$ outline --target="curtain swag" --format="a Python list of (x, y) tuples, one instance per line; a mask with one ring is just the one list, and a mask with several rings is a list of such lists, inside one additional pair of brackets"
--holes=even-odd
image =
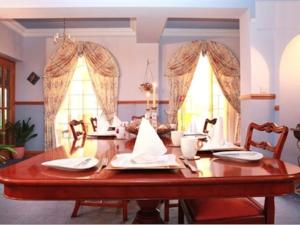
[(197, 40), (199, 41), (194, 41), (184, 44), (177, 50), (172, 58), (168, 62), (166, 70), (166, 77), (168, 78), (170, 87), (169, 92), (169, 108), (167, 112), (169, 123), (177, 123), (177, 113), (184, 101), (183, 96), (185, 97), (190, 86), (199, 57), (200, 53), (208, 56), (208, 58), (218, 82), (227, 100), (237, 112), (239, 115), (240, 111), (240, 102), (239, 98), (240, 94), (240, 65), (238, 60), (231, 51), (225, 46), (219, 43), (212, 41), (205, 41)]
[(90, 42), (75, 42), (67, 40), (60, 45), (56, 51), (50, 58), (44, 70), (44, 87), (45, 109), (45, 149), (53, 148), (56, 146), (55, 139), (55, 118), (66, 94), (71, 80), (76, 67), (78, 57), (84, 55), (96, 95), (99, 103), (102, 107), (108, 121), (111, 123), (115, 114), (117, 106), (118, 85), (119, 69), (115, 59), (111, 53), (105, 48), (98, 44)]

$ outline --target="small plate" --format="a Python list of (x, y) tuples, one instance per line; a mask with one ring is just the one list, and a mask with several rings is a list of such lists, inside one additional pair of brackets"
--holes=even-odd
[(173, 159), (174, 155), (170, 155), (170, 160), (157, 162), (147, 163), (134, 163), (131, 159), (131, 153), (125, 153), (121, 154), (115, 155), (106, 169), (128, 170), (136, 169), (140, 170), (140, 169), (144, 170), (144, 169), (148, 170), (149, 169), (175, 169), (182, 168), (176, 159)]
[(89, 169), (97, 165), (99, 161), (99, 160), (93, 157), (85, 157), (83, 158), (70, 158), (54, 160), (43, 162), (42, 165), (48, 167), (64, 170), (76, 171), (80, 170), (84, 170)]
[(229, 151), (231, 152), (226, 151), (225, 152), (221, 152), (213, 153), (214, 156), (221, 158), (233, 160), (243, 161), (247, 161), (251, 162), (253, 161), (257, 161), (263, 158), (263, 155), (260, 153), (252, 151)]
[(188, 158), (183, 156), (182, 154), (179, 158), (183, 160), (185, 159), (190, 160), (196, 160), (200, 159), (200, 156), (196, 156), (198, 155), (191, 157), (193, 158)]

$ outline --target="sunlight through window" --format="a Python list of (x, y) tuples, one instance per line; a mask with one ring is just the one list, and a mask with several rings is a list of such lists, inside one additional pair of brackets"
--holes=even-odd
[(102, 113), (102, 109), (98, 103), (92, 84), (92, 83), (84, 57), (79, 57), (75, 71), (65, 98), (56, 117), (56, 132), (57, 138), (66, 137), (70, 136), (68, 122), (74, 119), (79, 120), (83, 120), (87, 127), (87, 130), (92, 130), (90, 122), (90, 117), (100, 117)]
[(204, 123), (205, 118), (223, 117), (225, 131), (226, 131), (227, 111), (227, 101), (223, 94), (223, 93), (214, 74), (208, 59), (207, 57), (201, 54), (192, 80), (191, 85), (188, 92), (185, 100), (182, 106), (178, 112), (178, 125), (179, 129), (186, 131), (189, 127), (192, 121), (200, 121)]

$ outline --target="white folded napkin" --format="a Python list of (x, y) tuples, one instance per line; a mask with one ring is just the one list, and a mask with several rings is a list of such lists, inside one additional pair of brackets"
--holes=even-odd
[(136, 163), (151, 163), (155, 162), (164, 161), (169, 157), (164, 154), (168, 151), (167, 150), (161, 139), (159, 137), (154, 129), (149, 122), (149, 121), (143, 118), (141, 122), (134, 147), (132, 154), (132, 161)]
[(225, 143), (223, 128), (223, 119), (224, 118), (220, 117), (217, 119), (217, 123), (213, 126), (212, 131), (210, 136), (211, 138), (208, 143), (211, 147), (216, 146), (223, 146)]

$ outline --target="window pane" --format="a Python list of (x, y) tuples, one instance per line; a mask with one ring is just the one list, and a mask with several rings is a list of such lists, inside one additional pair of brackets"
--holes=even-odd
[(71, 87), (70, 93), (71, 95), (75, 95), (82, 94), (83, 92), (83, 83), (80, 79), (79, 81), (75, 81), (71, 82), (70, 88)]
[(94, 117), (101, 114), (102, 110), (97, 103), (97, 100), (95, 94), (85, 61), (83, 57), (79, 57), (77, 65), (66, 96), (57, 116), (56, 121), (57, 127), (56, 125), (57, 130), (68, 129), (68, 124), (70, 120), (75, 119), (79, 120), (83, 119), (86, 125), (90, 126), (90, 117)]
[(97, 103), (96, 96), (94, 95), (87, 95), (85, 96), (84, 97), (84, 108), (87, 109), (93, 109), (97, 108)]

